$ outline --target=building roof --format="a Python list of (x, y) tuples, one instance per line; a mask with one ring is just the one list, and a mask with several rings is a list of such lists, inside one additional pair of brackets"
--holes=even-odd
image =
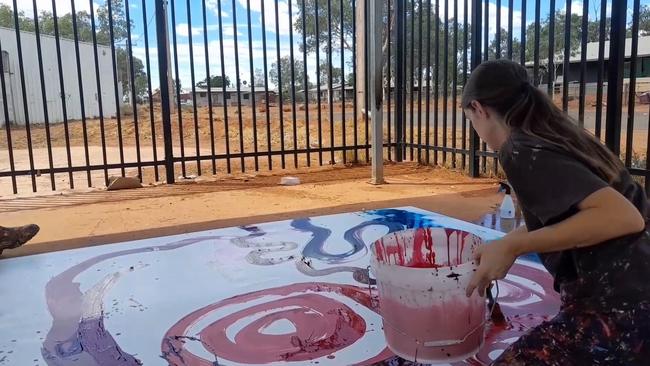
[[(214, 93), (219, 93), (223, 92), (223, 88), (221, 87), (211, 87), (211, 92)], [(227, 93), (237, 93), (237, 88), (227, 87), (226, 90)], [(240, 88), (239, 92), (244, 93), (251, 92), (251, 88), (245, 87), (241, 87), (243, 88)], [(196, 87), (196, 92), (206, 92), (208, 91), (207, 87)], [(256, 87), (255, 89), (255, 93), (266, 92), (264, 88), (262, 87)], [(269, 93), (275, 93), (275, 90), (269, 90)]]
[[(638, 36), (638, 48), (637, 57), (643, 57), (650, 56), (650, 36)], [(586, 61), (598, 61), (600, 46), (599, 42), (589, 42), (587, 44)], [(632, 38), (627, 38), (625, 44), (625, 58), (631, 58), (632, 42)], [(569, 63), (577, 63), (581, 62), (581, 50), (579, 47), (575, 53), (570, 56)], [(609, 55), (610, 41), (604, 41), (604, 60), (609, 60)], [(558, 55), (557, 54), (555, 62), (562, 62), (564, 54), (562, 53)], [(534, 65), (533, 61), (526, 62), (526, 66), (532, 66)], [(540, 59), (540, 61), (545, 62), (548, 58)]]

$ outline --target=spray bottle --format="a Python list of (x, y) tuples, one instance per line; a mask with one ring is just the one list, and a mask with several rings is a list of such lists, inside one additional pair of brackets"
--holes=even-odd
[(500, 207), (500, 217), (502, 218), (511, 219), (515, 218), (515, 208), (513, 200), (511, 194), (511, 188), (506, 182), (500, 182), (500, 190), (505, 191), (505, 195)]

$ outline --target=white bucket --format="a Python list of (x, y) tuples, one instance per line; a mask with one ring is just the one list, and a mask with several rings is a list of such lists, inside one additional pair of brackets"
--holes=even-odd
[(475, 355), (483, 344), (486, 319), (486, 300), (475, 292), (470, 299), (466, 297), (465, 290), (476, 267), (472, 253), (483, 242), (479, 237), (463, 231), (440, 228), (426, 228), (402, 231), (390, 234), (371, 245), (371, 269), (377, 280), (380, 308), (384, 326), (384, 331), (388, 346), (396, 355), (411, 361), (423, 363), (444, 363), (461, 361)]

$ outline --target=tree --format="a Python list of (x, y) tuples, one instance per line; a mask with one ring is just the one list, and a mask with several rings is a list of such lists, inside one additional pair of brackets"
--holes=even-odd
[(265, 87), (265, 77), (264, 73), (262, 69), (255, 69), (254, 76), (254, 86), (257, 87)]
[[(294, 67), (295, 79), (293, 84), (291, 78), (291, 60), (289, 56), (281, 57), (280, 68), (280, 75), (278, 73), (278, 67), (277, 63), (273, 63), (269, 72), (270, 80), (277, 86), (279, 86), (283, 94), (283, 99), (288, 101), (291, 96), (292, 84), (295, 85), (296, 92), (305, 90), (304, 63), (299, 60), (294, 60)], [(281, 83), (279, 82), (280, 77), (281, 76)]]
[(355, 73), (353, 71), (346, 76), (346, 80), (345, 82), (346, 86), (353, 86), (354, 84), (355, 77)]
[(97, 36), (98, 42), (104, 44), (110, 44), (110, 27), (108, 6), (110, 1), (112, 15), (113, 37), (113, 42), (118, 43), (126, 39), (128, 35), (128, 27), (133, 27), (133, 23), (128, 24), (126, 20), (124, 4), (124, 0), (108, 0), (105, 4), (99, 7), (96, 14), (97, 18), (98, 33)]
[[(642, 5), (640, 9), (639, 16), (639, 29), (640, 35), (645, 35), (643, 36), (650, 34), (650, 6), (646, 5)], [(631, 28), (631, 25), (628, 27)]]
[[(120, 48), (116, 48), (116, 58), (118, 73), (118, 78), (123, 84), (123, 95), (128, 95), (131, 91), (131, 74), (129, 60), (129, 55), (126, 49)], [(136, 96), (142, 96), (147, 93), (148, 87), (148, 82), (147, 75), (145, 71), (143, 63), (139, 58), (133, 57), (133, 68), (135, 91)]]
[[(216, 76), (211, 76), (210, 79), (209, 83), (211, 88), (221, 88), (224, 86), (228, 87), (232, 85), (228, 76), (225, 77), (225, 84), (223, 78), (220, 74)], [(208, 80), (207, 78), (195, 84), (198, 87), (207, 87), (208, 85)]]
[[(320, 79), (321, 85), (328, 85), (329, 75), (329, 63), (325, 62), (320, 65)], [(342, 72), (341, 68), (332, 67), (332, 84), (335, 85), (341, 83)]]
[[(314, 52), (317, 46), (322, 47), (323, 51), (327, 53), (328, 40), (331, 35), (334, 48), (336, 43), (340, 49), (341, 34), (343, 34), (344, 42), (344, 48), (349, 51), (353, 50), (352, 40), (354, 32), (353, 24), (355, 12), (352, 1), (343, 1), (343, 16), (341, 16), (340, 6), (333, 4), (331, 8), (332, 28), (332, 33), (328, 32), (328, 0), (305, 0), (305, 10), (303, 15), (302, 5), (299, 9), (299, 13), (293, 26), (296, 32), (302, 35), (303, 29), (303, 17), (306, 27), (306, 45), (301, 45), (301, 51), (305, 50), (309, 53)], [(317, 45), (316, 22), (316, 6), (318, 4), (318, 43)], [(341, 27), (341, 18), (343, 21), (343, 27)]]

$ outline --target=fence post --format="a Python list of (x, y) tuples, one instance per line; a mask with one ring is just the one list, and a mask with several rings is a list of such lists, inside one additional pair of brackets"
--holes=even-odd
[[(405, 95), (404, 91), (405, 85), (406, 62), (405, 35), (406, 16), (405, 9), (405, 0), (396, 0), (395, 3), (396, 50), (395, 55), (396, 59), (395, 66), (395, 83), (394, 87), (395, 93), (395, 98), (394, 121), (396, 147), (395, 152), (395, 156), (396, 162), (403, 162), (403, 152), (404, 138), (403, 127), (405, 111)], [(389, 81), (389, 93), (391, 92), (390, 79)]]
[[(481, 44), (482, 20), (482, 0), (471, 0), (472, 17), (471, 24), (471, 34), (473, 38), (471, 44), (471, 69), (473, 70), (480, 64), (482, 59)], [(469, 135), (469, 173), (471, 177), (479, 177), (479, 158), (477, 151), (480, 146), (480, 140), (478, 135), (472, 126), (470, 124)]]
[(169, 53), (169, 48), (167, 32), (168, 32), (167, 19), (167, 0), (155, 0), (155, 12), (157, 36), (158, 62), (160, 86), (161, 107), (163, 130), (165, 157), (166, 183), (173, 184), (175, 180), (173, 153), (171, 119), (169, 81), (169, 65), (168, 58), (164, 56)]
[(382, 39), (383, 27), (383, 0), (371, 0), (369, 4), (369, 20), (370, 24), (369, 31), (369, 44), (367, 48), (369, 51), (369, 70), (370, 100), (369, 106), (372, 125), (372, 184), (384, 184), (383, 169), (383, 80), (384, 80), (383, 69)]
[(618, 156), (620, 152), (621, 124), (622, 120), (623, 90), (624, 68), (625, 53), (626, 31), (627, 0), (618, 0), (615, 6), (612, 7), (610, 36), (610, 45), (607, 80), (607, 103), (606, 122), (605, 141), (610, 150)]

